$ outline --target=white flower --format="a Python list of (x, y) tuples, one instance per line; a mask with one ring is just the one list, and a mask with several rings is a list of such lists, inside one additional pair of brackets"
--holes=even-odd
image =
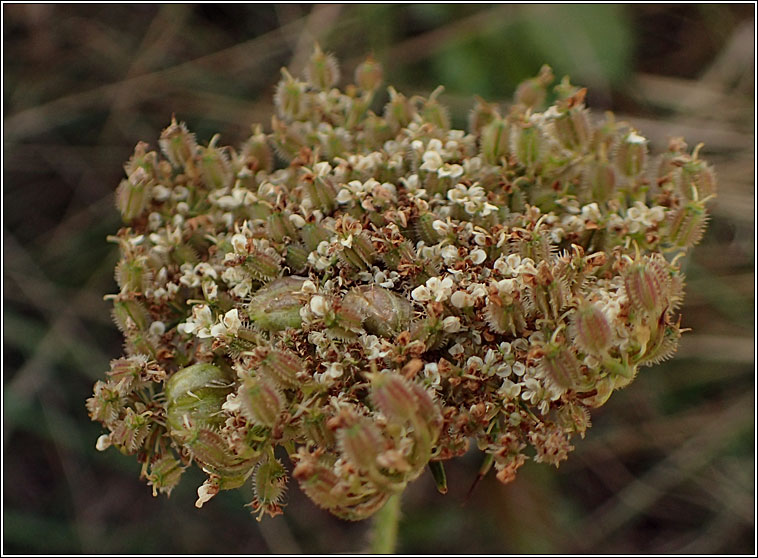
[(247, 245), (247, 237), (242, 234), (234, 234), (231, 239), (231, 243), (235, 253), (240, 254), (248, 254)]
[(461, 330), (461, 325), (459, 317), (455, 316), (447, 316), (442, 322), (442, 328), (445, 332), (450, 333), (455, 333)]
[(440, 376), (437, 363), (427, 363), (424, 367), (423, 374), (430, 386), (434, 388), (439, 388), (441, 379)]
[(228, 336), (236, 336), (239, 330), (242, 326), (241, 320), (239, 318), (238, 311), (236, 308), (227, 312), (220, 321), (211, 328), (211, 335), (216, 338)]
[(217, 481), (215, 482), (209, 478), (197, 489), (198, 498), (195, 504), (196, 508), (201, 508), (204, 504), (215, 496), (219, 491), (219, 485)]
[(193, 307), (192, 315), (186, 322), (178, 324), (177, 329), (180, 333), (193, 334), (200, 338), (208, 338), (212, 337), (210, 329), (214, 323), (214, 318), (210, 308), (206, 305), (199, 304)]
[(323, 317), (328, 310), (328, 305), (326, 299), (320, 295), (316, 295), (311, 298), (310, 303), (310, 308), (313, 313), (314, 314), (319, 317)]
[(508, 379), (504, 379), (503, 383), (497, 393), (507, 399), (513, 399), (517, 398), (520, 394), (522, 385), (521, 383), (515, 383)]
[(437, 173), (440, 178), (446, 177), (450, 177), (454, 179), (459, 177), (463, 175), (464, 170), (462, 166), (458, 164), (453, 164), (445, 163), (437, 169)]
[(473, 306), (474, 302), (474, 297), (470, 294), (463, 290), (459, 290), (452, 294), (450, 301), (452, 305), (458, 308), (461, 308)]
[(456, 356), (464, 353), (464, 347), (459, 343), (455, 343), (448, 351), (452, 356)]
[(443, 161), (441, 155), (436, 151), (426, 151), (422, 157), (423, 163), (420, 168), (422, 170), (432, 171), (436, 171), (443, 165)]
[(415, 288), (411, 293), (411, 297), (415, 300), (419, 302), (425, 302), (431, 299), (431, 293), (429, 289), (424, 285), (422, 285)]
[(158, 337), (162, 336), (165, 332), (166, 328), (165, 324), (161, 321), (155, 321), (151, 323), (149, 329), (149, 333), (154, 336)]
[(443, 279), (436, 277), (429, 278), (426, 282), (426, 286), (429, 291), (431, 297), (433, 297), (436, 302), (442, 302), (448, 299), (452, 293), (453, 281), (451, 277), (448, 276)]
[(485, 251), (481, 249), (475, 249), (468, 254), (474, 264), (478, 265), (484, 262), (487, 256)]

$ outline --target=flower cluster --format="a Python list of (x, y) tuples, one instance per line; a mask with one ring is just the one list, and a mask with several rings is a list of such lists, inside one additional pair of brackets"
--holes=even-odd
[(339, 73), (335, 59), (316, 48), (303, 81), (282, 70), (269, 134), (258, 124), (239, 148), (198, 144), (185, 125), (174, 120), (159, 137), (160, 153), (139, 142), (115, 196), (126, 226), (111, 238), (120, 248), (113, 316), (125, 339), (125, 356), (116, 360), (87, 403), (90, 416), (109, 429), (96, 444), (136, 455), (154, 492), (170, 493), (186, 468), (196, 463), (209, 477), (198, 490), (198, 508), (220, 491), (252, 484), (252, 510), (259, 516), (280, 514), (289, 475), (317, 505), (345, 519), (367, 518), (429, 466), (441, 491), (445, 491), (443, 461), (465, 454), (472, 442), (485, 454), (482, 475), (494, 465), (499, 480), (509, 483), (527, 459), (558, 466), (590, 425), (589, 412), (634, 378), (640, 368), (672, 356), (682, 331), (676, 312), (684, 292), (676, 257), (701, 240), (707, 217), (705, 202), (715, 194), (714, 170), (677, 138), (664, 153), (652, 157), (640, 132), (608, 115), (597, 121), (584, 105), (585, 91), (564, 80), (554, 89), (554, 104), (543, 110), (553, 76), (548, 67), (519, 87), (508, 109), (478, 100), (470, 114), (468, 131), (453, 130), (437, 89), (429, 98), (407, 97), (390, 87), (387, 103), (376, 112), (382, 69), (372, 58), (357, 67), (354, 85), (336, 89)]

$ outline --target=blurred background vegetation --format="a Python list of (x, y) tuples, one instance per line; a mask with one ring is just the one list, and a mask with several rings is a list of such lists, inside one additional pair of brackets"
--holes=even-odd
[(189, 473), (170, 499), (152, 497), (133, 458), (93, 449), (101, 428), (88, 420), (84, 404), (94, 382), (121, 353), (120, 338), (102, 296), (116, 290), (112, 274), (117, 250), (104, 239), (120, 226), (112, 195), (137, 140), (155, 141), (174, 113), (206, 143), (217, 130), (226, 144), (239, 144), (255, 121), (270, 126), (271, 98), (281, 65), (301, 68), (315, 40), (340, 58), (346, 78), (369, 51), (385, 65), (386, 81), (406, 93), (427, 93), (442, 82), (455, 126), (463, 126), (475, 93), (493, 101), (508, 101), (516, 84), (546, 63), (589, 89), (588, 104), (596, 111), (612, 109), (650, 138), (654, 150), (665, 148), (667, 137), (681, 135), (692, 145), (705, 141), (704, 156), (716, 166), (721, 183), (708, 233), (684, 266), (688, 280), (683, 326), (690, 327), (674, 360), (642, 371), (631, 387), (617, 394), (593, 416), (594, 426), (559, 470), (529, 462), (512, 485), (502, 486), (491, 475), (466, 502), (465, 494), (480, 465), (475, 451), (448, 465), (450, 494), (440, 497), (426, 475), (410, 486), (404, 498), (399, 551), (418, 553), (755, 553), (754, 179), (754, 5), (433, 5), (88, 5), (4, 4), (3, 315), (3, 544), (8, 553), (202, 553), (354, 552), (366, 549), (368, 523), (347, 524), (314, 507), (292, 484), (285, 516), (258, 524), (243, 507), (247, 496), (236, 491), (223, 494), (199, 511), (192, 505), (202, 476)]

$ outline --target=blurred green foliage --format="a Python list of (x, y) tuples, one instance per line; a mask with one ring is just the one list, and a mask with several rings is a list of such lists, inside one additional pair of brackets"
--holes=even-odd
[(474, 93), (495, 101), (508, 100), (515, 84), (545, 63), (590, 89), (589, 105), (596, 110), (611, 108), (636, 123), (660, 151), (671, 132), (707, 142), (704, 154), (720, 172), (720, 191), (709, 232), (686, 266), (688, 284), (683, 326), (690, 327), (676, 359), (649, 370), (593, 416), (594, 426), (560, 470), (526, 464), (515, 483), (504, 487), (488, 476), (467, 501), (465, 495), (480, 464), (469, 454), (448, 469), (449, 495), (439, 496), (429, 475), (412, 484), (404, 499), (399, 550), (422, 553), (754, 553), (754, 301), (754, 8), (749, 5), (478, 5), (474, 4), (364, 5), (88, 5), (4, 4), (3, 311), (3, 551), (11, 553), (180, 553), (355, 552), (366, 548), (368, 525), (344, 523), (317, 509), (293, 487), (285, 516), (258, 524), (240, 508), (239, 492), (224, 493), (200, 511), (193, 508), (194, 488), (203, 480), (188, 478), (170, 498), (154, 499), (138, 478), (139, 464), (113, 450), (98, 454), (93, 447), (101, 429), (88, 419), (84, 405), (95, 381), (122, 349), (102, 295), (114, 291), (114, 248), (103, 239), (120, 226), (111, 196), (136, 141), (154, 142), (174, 112), (206, 143), (217, 130), (225, 143), (236, 144), (256, 121), (269, 126), (271, 96), (281, 66), (300, 62), (316, 40), (344, 61), (345, 80), (369, 50), (386, 66), (386, 81), (409, 93), (427, 93), (442, 82), (455, 125), (463, 126)]

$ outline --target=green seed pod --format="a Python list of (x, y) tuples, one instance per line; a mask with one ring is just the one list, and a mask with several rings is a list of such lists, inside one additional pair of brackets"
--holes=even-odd
[(412, 308), (410, 303), (407, 299), (400, 297), (388, 290), (375, 285), (365, 285), (352, 288), (345, 296), (342, 302), (342, 308), (349, 308), (358, 313), (367, 332), (382, 336), (389, 337), (407, 329), (410, 323)]
[(282, 77), (277, 86), (274, 97), (274, 101), (279, 117), (287, 121), (295, 121), (307, 118), (309, 110), (309, 103), (307, 93), (307, 84), (292, 77), (289, 73), (286, 68), (282, 68)]
[(215, 147), (219, 137), (215, 135), (207, 147), (201, 147), (198, 149), (200, 170), (205, 183), (209, 188), (216, 189), (225, 188), (232, 185), (233, 174), (228, 156), (222, 149)]
[(248, 306), (248, 314), (252, 323), (256, 326), (267, 331), (277, 331), (289, 328), (299, 328), (301, 324), (300, 309), (303, 304), (303, 299), (298, 294), (306, 278), (294, 276), (287, 276), (274, 280), (258, 290), (252, 298)]
[(94, 386), (93, 393), (93, 397), (87, 399), (86, 404), (90, 418), (94, 421), (99, 421), (109, 428), (114, 426), (122, 411), (124, 404), (124, 400), (122, 396), (122, 390), (110, 382), (97, 381)]
[(584, 188), (589, 194), (589, 199), (586, 201), (594, 201), (599, 203), (603, 203), (612, 198), (615, 192), (617, 183), (616, 172), (613, 165), (605, 161), (599, 161), (586, 164), (582, 170), (582, 180)]
[(331, 237), (331, 233), (327, 229), (320, 225), (315, 223), (307, 223), (300, 229), (300, 236), (306, 248), (310, 252), (316, 250), (319, 244), (324, 241), (328, 241)]
[(423, 121), (430, 123), (442, 130), (448, 130), (450, 127), (450, 119), (448, 111), (446, 107), (439, 103), (437, 97), (444, 91), (444, 87), (438, 86), (421, 108), (421, 116)]
[(288, 162), (292, 161), (304, 147), (308, 146), (308, 141), (306, 137), (308, 131), (303, 123), (297, 122), (287, 123), (273, 116), (272, 119), (272, 133), (270, 137), (272, 143), (278, 156), (282, 159)]
[(634, 178), (640, 175), (645, 168), (647, 157), (647, 139), (639, 135), (634, 131), (630, 131), (623, 136), (617, 141), (613, 158), (616, 168), (625, 176), (629, 178)]
[(146, 210), (151, 200), (152, 178), (143, 172), (138, 171), (134, 173), (127, 179), (122, 180), (116, 191), (116, 205), (121, 214), (124, 221), (129, 222), (141, 216)]
[(699, 243), (703, 236), (708, 220), (708, 216), (705, 204), (701, 201), (689, 201), (674, 211), (670, 212), (668, 220), (668, 231), (667, 240), (675, 246), (682, 248), (689, 248)]
[(220, 489), (225, 490), (237, 488), (243, 485), (252, 472), (254, 467), (258, 460), (259, 452), (250, 447), (244, 456), (235, 454), (230, 448), (229, 444), (216, 431), (204, 428), (200, 428), (186, 444), (193, 458), (202, 464), (203, 469), (212, 474), (219, 476)]
[(117, 265), (115, 271), (115, 278), (120, 288), (122, 293), (133, 293), (135, 294), (144, 293), (151, 281), (153, 274), (148, 264), (148, 258), (142, 254), (138, 256), (124, 256)]
[(342, 455), (352, 464), (360, 470), (368, 471), (377, 468), (376, 459), (383, 449), (385, 444), (380, 431), (368, 417), (351, 414), (345, 420), (346, 424), (336, 432), (337, 444)]
[(517, 123), (511, 127), (510, 134), (510, 145), (511, 151), (517, 162), (526, 167), (530, 167), (542, 160), (546, 149), (546, 140), (541, 131), (537, 126), (527, 123)]
[(254, 500), (252, 504), (253, 513), (258, 512), (257, 520), (261, 520), (264, 513), (272, 517), (282, 514), (281, 503), (286, 491), (287, 476), (286, 470), (280, 461), (270, 456), (256, 465), (253, 477), (253, 484)]
[(125, 454), (134, 454), (140, 449), (150, 433), (152, 424), (148, 416), (141, 414), (137, 414), (133, 409), (128, 407), (124, 416), (114, 423), (110, 437), (111, 443)]
[(197, 435), (200, 430), (217, 427), (223, 424), (224, 418), (220, 411), (222, 406), (233, 387), (230, 377), (218, 367), (204, 362), (180, 370), (172, 375), (166, 383), (165, 389), (167, 426), (173, 438), (182, 443), (190, 443)]
[(261, 359), (258, 364), (258, 369), (263, 376), (269, 378), (283, 388), (291, 388), (300, 386), (301, 382), (298, 378), (299, 373), (305, 370), (305, 366), (301, 359), (293, 352), (277, 349), (269, 349)]
[(502, 157), (506, 157), (509, 151), (510, 143), (510, 126), (507, 120), (499, 117), (494, 117), (489, 123), (483, 126), (481, 133), (480, 146), (481, 155), (485, 161), (491, 164), (498, 164)]
[(287, 266), (293, 271), (297, 273), (301, 273), (306, 269), (308, 262), (308, 256), (310, 252), (300, 243), (287, 245), (287, 254), (285, 260)]
[(628, 298), (634, 307), (649, 312), (661, 311), (667, 304), (667, 294), (670, 282), (666, 263), (658, 258), (648, 256), (630, 265), (623, 271), (623, 281)]
[(406, 126), (410, 123), (416, 113), (416, 110), (412, 103), (402, 94), (397, 92), (393, 87), (388, 87), (390, 98), (389, 102), (385, 105), (384, 112), (384, 118), (392, 130), (397, 130)]
[(517, 88), (514, 97), (514, 102), (531, 108), (538, 108), (543, 104), (546, 97), (546, 89), (554, 81), (554, 76), (551, 68), (543, 64), (537, 77), (528, 79), (521, 83)]
[(159, 493), (169, 495), (178, 484), (185, 467), (183, 467), (181, 462), (172, 455), (164, 454), (150, 464), (149, 474), (147, 476), (148, 485), (152, 486), (154, 498)]
[(371, 378), (370, 398), (373, 403), (389, 420), (402, 423), (415, 419), (419, 406), (417, 398), (408, 381), (398, 374), (393, 372), (374, 374)]
[(581, 350), (589, 354), (600, 356), (606, 353), (613, 340), (613, 334), (611, 327), (605, 314), (597, 305), (587, 302), (582, 302), (577, 308), (573, 315), (572, 325), (575, 336), (574, 341)]
[(305, 195), (308, 199), (312, 208), (321, 210), (327, 215), (332, 213), (337, 207), (337, 193), (335, 188), (331, 181), (322, 176), (318, 176), (312, 181), (306, 181), (302, 182)]
[(567, 110), (552, 120), (552, 128), (554, 135), (559, 142), (566, 148), (573, 151), (582, 151), (588, 144), (592, 134), (592, 131), (586, 109), (578, 107)]
[(658, 327), (654, 335), (649, 341), (644, 354), (638, 364), (641, 366), (648, 366), (660, 363), (672, 357), (676, 351), (681, 334), (678, 325), (668, 324), (664, 324)]
[(383, 70), (381, 64), (375, 60), (371, 55), (368, 58), (356, 67), (355, 74), (355, 81), (359, 88), (364, 91), (373, 92), (377, 89), (382, 82), (383, 78)]
[(279, 276), (282, 270), (280, 262), (281, 258), (275, 251), (268, 249), (261, 249), (253, 247), (252, 251), (245, 259), (243, 266), (246, 271), (256, 280), (266, 283)]
[(270, 173), (273, 169), (273, 155), (266, 136), (263, 132), (261, 126), (258, 124), (253, 127), (253, 132), (250, 138), (246, 140), (241, 149), (241, 160), (244, 167), (248, 168), (254, 173), (262, 170)]
[(356, 235), (353, 235), (351, 245), (343, 247), (343, 250), (339, 252), (339, 256), (342, 263), (350, 266), (356, 270), (363, 271), (371, 269), (376, 257), (376, 250), (366, 234), (361, 233)]
[(497, 105), (488, 103), (479, 96), (475, 96), (475, 104), (468, 116), (468, 128), (469, 132), (476, 135), (480, 135), (485, 127), (490, 123), (500, 117)]
[(414, 230), (418, 239), (423, 240), (426, 245), (431, 246), (438, 243), (442, 238), (432, 225), (437, 218), (433, 213), (422, 213), (417, 219), (414, 224)]
[(305, 69), (306, 80), (313, 86), (321, 90), (327, 90), (334, 86), (339, 80), (340, 73), (336, 58), (330, 53), (323, 53), (317, 43)]
[(142, 303), (132, 300), (123, 300), (119, 301), (114, 301), (114, 307), (112, 311), (112, 315), (114, 322), (122, 333), (135, 329), (142, 331), (147, 331), (150, 319), (149, 313)]
[(693, 200), (693, 187), (695, 191), (697, 198), (701, 200), (716, 193), (717, 185), (716, 176), (712, 166), (701, 160), (693, 159), (684, 163), (675, 174), (679, 189), (683, 197), (689, 200)]
[(171, 124), (162, 131), (159, 141), (160, 148), (173, 167), (178, 168), (185, 168), (191, 166), (198, 148), (195, 135), (189, 132), (184, 122), (178, 123), (173, 115)]
[(526, 329), (526, 313), (523, 306), (520, 302), (516, 301), (509, 303), (504, 302), (498, 298), (490, 297), (490, 301), (485, 308), (485, 319), (490, 328), (497, 333), (502, 334), (509, 334), (515, 337), (519, 336), (521, 332)]
[(277, 422), (280, 415), (284, 408), (284, 398), (274, 383), (262, 377), (246, 377), (239, 389), (237, 397), (241, 407), (241, 412), (251, 423), (265, 427), (272, 428)]
[(570, 347), (562, 344), (551, 344), (546, 348), (545, 353), (540, 362), (540, 366), (544, 374), (556, 385), (562, 389), (567, 390), (581, 390), (583, 382), (583, 376), (580, 364), (575, 354)]
[(294, 239), (298, 237), (296, 229), (289, 218), (289, 212), (274, 212), (267, 217), (267, 228), (268, 238), (278, 243), (284, 242), (285, 238)]

